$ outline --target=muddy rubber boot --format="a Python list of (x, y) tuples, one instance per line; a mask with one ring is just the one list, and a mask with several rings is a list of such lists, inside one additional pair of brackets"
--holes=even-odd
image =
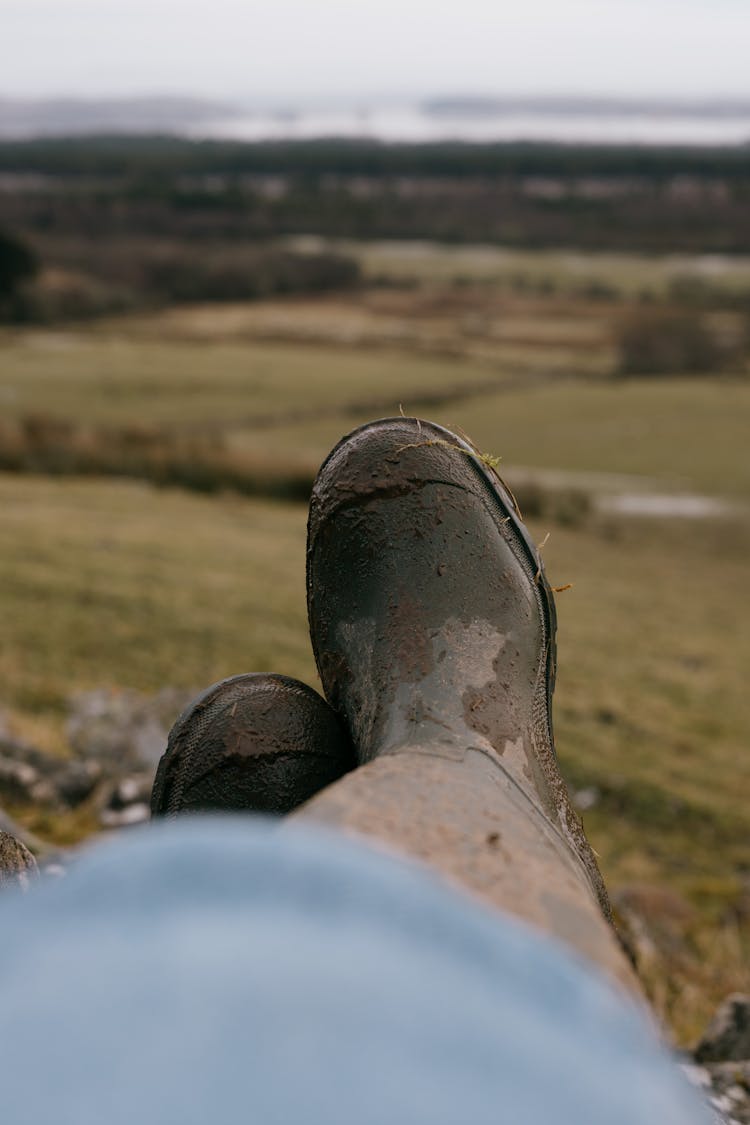
[(234, 812), (249, 811), (282, 815), (288, 813), (356, 765), (351, 743), (339, 718), (316, 692), (301, 682), (276, 674), (243, 674), (222, 681), (205, 690), (180, 716), (170, 732), (167, 750), (160, 760), (153, 788), (151, 806), (153, 816), (212, 811)]
[(433, 424), (400, 418), (370, 423), (343, 439), (323, 464), (314, 487), (309, 520), (307, 591), (312, 644), (326, 696), (344, 718), (362, 767), (309, 803), (301, 814), (369, 835), (433, 865), (463, 887), (553, 933), (631, 984), (631, 975), (609, 921), (610, 910), (601, 875), (559, 772), (553, 744), (550, 707), (555, 675), (555, 608), (541, 560), (508, 489), (468, 442)]

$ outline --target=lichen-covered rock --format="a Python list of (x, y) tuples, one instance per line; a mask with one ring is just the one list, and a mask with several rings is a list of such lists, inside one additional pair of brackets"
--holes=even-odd
[(30, 880), (38, 873), (36, 861), (30, 851), (19, 841), (15, 837), (0, 829), (0, 889), (14, 885), (26, 889)]

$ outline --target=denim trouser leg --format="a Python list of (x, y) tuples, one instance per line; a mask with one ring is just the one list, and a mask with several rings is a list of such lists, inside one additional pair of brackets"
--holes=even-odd
[(189, 819), (141, 830), (88, 852), (64, 879), (0, 898), (0, 1117), (4, 1125), (207, 1125), (238, 1122), (278, 1125), (472, 1125), (506, 1122), (513, 1125), (698, 1125), (705, 1116), (640, 1012), (584, 963), (519, 922), (485, 910), (438, 883), (429, 873), (330, 833), (251, 820)]

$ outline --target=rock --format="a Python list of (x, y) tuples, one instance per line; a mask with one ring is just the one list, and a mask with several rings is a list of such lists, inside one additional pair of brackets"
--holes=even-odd
[(74, 808), (90, 797), (103, 775), (102, 767), (95, 761), (74, 761), (65, 763), (55, 779), (58, 801)]
[(15, 837), (4, 831), (0, 830), (0, 888), (14, 885), (23, 889), (27, 889), (31, 878), (38, 874), (36, 861), (30, 851)]
[(154, 770), (166, 746), (168, 732), (176, 717), (192, 698), (192, 693), (166, 688), (152, 697), (128, 690), (99, 689), (74, 695), (70, 701), (70, 714), (67, 725), (67, 736), (74, 751), (83, 758), (96, 760), (121, 771), (134, 768), (145, 768)]
[(750, 1098), (748, 1081), (750, 1080), (750, 1063), (726, 1063), (701, 1066), (688, 1062), (680, 1062), (680, 1068), (689, 1082), (693, 1086), (706, 1107), (708, 1118), (716, 1125), (750, 1125)]
[(722, 1062), (750, 1060), (750, 995), (737, 993), (729, 996), (720, 1006), (706, 1030), (695, 1051), (695, 1057), (698, 1062)]
[(132, 826), (147, 821), (150, 817), (150, 805), (143, 803), (130, 805), (120, 810), (103, 810), (100, 819), (103, 827), (112, 829)]
[(741, 1125), (750, 1125), (750, 1061), (707, 1064), (711, 1082), (710, 1093), (712, 1106), (723, 1113), (726, 1119)]
[(709, 1082), (707, 1086), (701, 1081), (710, 1104), (715, 1113), (721, 1114), (723, 1120), (738, 1125), (750, 1125), (750, 997), (742, 994), (732, 994), (724, 1001), (715, 1014), (695, 1051), (695, 1057), (700, 1066), (682, 1066), (688, 1075), (708, 1076)]
[(0, 741), (0, 794), (12, 800), (19, 800), (52, 807), (73, 808), (89, 797), (102, 776), (102, 767), (96, 762), (82, 762), (53, 756), (21, 743), (12, 743)]
[(100, 822), (104, 828), (119, 828), (143, 822), (150, 818), (150, 800), (152, 780), (150, 773), (142, 773), (121, 779), (112, 785), (105, 792), (105, 796), (100, 813)]
[(39, 772), (32, 766), (25, 761), (19, 761), (2, 754), (0, 758), (0, 790), (12, 798), (28, 799), (34, 787), (40, 780)]
[(599, 802), (601, 795), (600, 790), (594, 786), (590, 786), (573, 792), (573, 802), (575, 806), (579, 811), (584, 812), (592, 808)]

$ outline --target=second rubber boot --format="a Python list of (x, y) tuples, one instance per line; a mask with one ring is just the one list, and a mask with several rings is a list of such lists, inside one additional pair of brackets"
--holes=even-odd
[(152, 792), (152, 816), (168, 816), (186, 812), (258, 812), (282, 815), (290, 812), (356, 765), (351, 743), (338, 716), (318, 694), (300, 681), (274, 674), (242, 674), (212, 685), (193, 701), (175, 723), (169, 735), (168, 746), (159, 764)]
[(368, 424), (342, 440), (322, 466), (313, 490), (308, 537), (308, 609), (313, 646), (326, 697), (344, 716), (362, 767), (311, 803), (303, 813), (372, 836), (428, 862), (470, 890), (560, 936), (622, 977), (631, 978), (609, 923), (609, 905), (599, 870), (559, 771), (553, 745), (550, 710), (555, 674), (555, 609), (539, 555), (502, 480), (467, 441), (431, 423), (399, 418)]

